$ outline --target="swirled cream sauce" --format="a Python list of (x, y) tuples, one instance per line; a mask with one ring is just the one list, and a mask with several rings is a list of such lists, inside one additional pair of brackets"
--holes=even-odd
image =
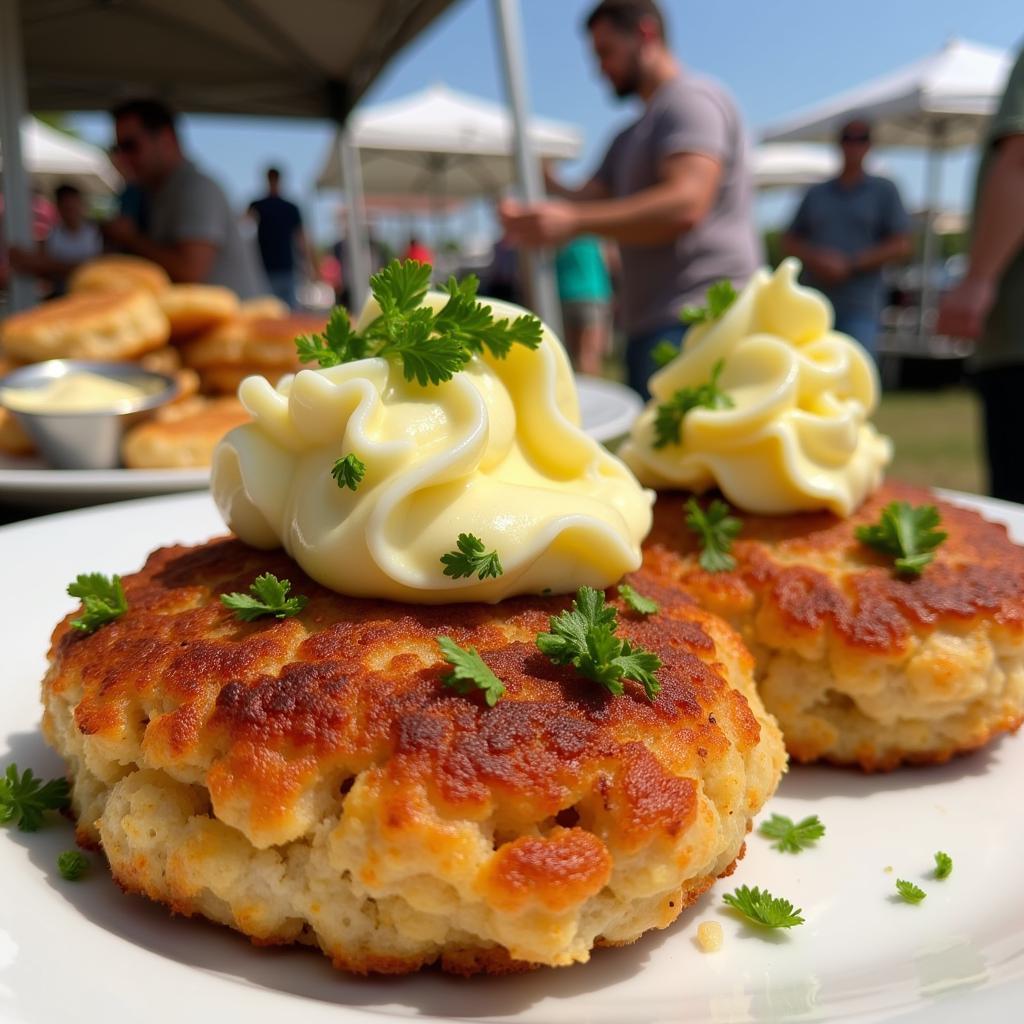
[[(650, 528), (652, 497), (621, 462), (581, 431), (573, 374), (560, 341), (546, 328), (536, 351), (516, 344), (504, 359), (478, 354), (446, 383), (424, 386), (404, 379), (401, 364), (378, 356), (323, 369), (304, 370), (272, 387), (264, 378), (246, 378), (238, 393), (254, 421), (229, 433), (214, 454), (212, 494), (229, 528), (243, 540), (257, 547), (283, 547), (308, 574), (322, 584), (343, 594), (431, 604), (466, 601), (494, 602), (514, 594), (575, 591), (579, 586), (607, 587), (641, 564), (640, 543)], [(462, 532), (479, 538), (487, 552), (496, 551), (503, 571), (498, 577), (446, 577), (441, 556), (453, 551)], [(365, 466), (365, 475), (353, 490), (332, 478), (333, 464), (351, 453)], [(507, 303), (491, 302), (496, 318), (514, 318), (524, 311)], [(379, 312), (372, 301), (360, 320), (364, 325)], [(436, 309), (447, 297), (431, 294), (424, 300)]]
[[(880, 483), (893, 447), (867, 420), (879, 401), (879, 383), (873, 360), (855, 340), (833, 330), (832, 308), (821, 294), (796, 284), (799, 263), (786, 259), (773, 274), (760, 269), (720, 319), (690, 328), (682, 353), (650, 379), (651, 401), (639, 418), (620, 454), (643, 483), (658, 488), (681, 488), (700, 492), (717, 486), (733, 505), (753, 513), (778, 514), (824, 509), (849, 516)], [(695, 408), (684, 415), (678, 441), (657, 446), (657, 408), (681, 390), (707, 384), (721, 361), (718, 386), (731, 404), (722, 408)]]

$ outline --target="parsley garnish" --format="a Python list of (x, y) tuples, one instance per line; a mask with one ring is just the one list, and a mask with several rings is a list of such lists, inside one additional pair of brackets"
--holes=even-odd
[(271, 615), (279, 619), (297, 615), (306, 605), (309, 599), (304, 596), (286, 597), (291, 586), (289, 580), (280, 580), (272, 573), (264, 573), (256, 578), (250, 586), (250, 594), (236, 592), (222, 595), (220, 599), (222, 604), (233, 611), (240, 620), (248, 622), (263, 616)]
[(945, 879), (950, 875), (953, 869), (953, 860), (946, 852), (939, 851), (934, 854), (935, 865), (934, 874), (935, 879)]
[(457, 551), (452, 551), (443, 555), (440, 560), (445, 566), (443, 574), (455, 579), (472, 576), (475, 572), (480, 580), (490, 577), (496, 578), (504, 573), (497, 551), (486, 552), (484, 543), (473, 534), (459, 533), (457, 541)]
[(120, 576), (116, 575), (109, 577), (99, 573), (78, 574), (75, 581), (67, 587), (67, 592), (70, 596), (80, 598), (83, 606), (82, 616), (69, 622), (71, 627), (85, 633), (91, 633), (101, 626), (118, 618), (129, 609)]
[(898, 879), (896, 883), (896, 888), (900, 897), (907, 903), (918, 904), (925, 899), (927, 894), (921, 889), (910, 881)]
[(350, 453), (334, 462), (331, 473), (339, 488), (347, 487), (354, 492), (363, 479), (366, 471), (366, 466), (354, 453)]
[(658, 405), (655, 412), (654, 427), (655, 437), (653, 443), (654, 448), (661, 448), (671, 444), (681, 444), (683, 420), (688, 413), (697, 408), (705, 408), (713, 410), (732, 408), (734, 404), (733, 400), (718, 387), (718, 380), (724, 368), (724, 360), (718, 360), (713, 366), (710, 381), (695, 387), (688, 387), (677, 390), (668, 401)]
[(70, 789), (68, 782), (61, 777), (45, 783), (28, 769), (20, 776), (16, 764), (10, 764), (0, 779), (0, 824), (15, 822), (21, 831), (31, 832), (40, 829), (45, 811), (65, 809), (69, 805)]
[(705, 511), (695, 499), (691, 497), (686, 504), (686, 524), (700, 538), (701, 548), (699, 563), (705, 571), (713, 573), (733, 570), (736, 565), (735, 559), (730, 553), (733, 540), (742, 530), (742, 521), (730, 515), (729, 505), (719, 499), (713, 499)]
[(453, 667), (452, 671), (443, 677), (443, 684), (464, 695), (478, 689), (482, 691), (487, 705), (493, 707), (504, 693), (504, 685), (485, 663), (475, 648), (460, 648), (450, 637), (438, 636), (437, 641), (446, 661)]
[(857, 527), (855, 533), (858, 540), (881, 553), (894, 556), (894, 564), (898, 573), (917, 576), (935, 558), (934, 549), (947, 538), (947, 533), (935, 530), (941, 521), (938, 511), (934, 505), (912, 506), (906, 501), (893, 501), (882, 510), (879, 523)]
[(666, 339), (661, 339), (651, 351), (651, 358), (657, 368), (662, 368), (674, 359), (680, 352), (679, 348)]
[(760, 834), (768, 838), (776, 840), (772, 845), (776, 849), (783, 852), (799, 853), (825, 835), (825, 827), (816, 815), (807, 817), (797, 823), (785, 816), (773, 814), (770, 819), (762, 823), (759, 829)]
[(720, 318), (737, 298), (738, 294), (729, 280), (723, 279), (711, 285), (706, 294), (706, 302), (704, 306), (685, 306), (680, 315), (683, 322), (690, 324), (704, 323)]
[(641, 594), (628, 584), (620, 584), (617, 589), (619, 595), (632, 610), (643, 615), (655, 614), (660, 610), (657, 602)]
[(59, 873), (65, 880), (73, 881), (80, 879), (87, 869), (89, 865), (88, 859), (80, 852), (76, 850), (69, 850), (60, 854), (57, 859), (57, 865)]
[(761, 890), (757, 887), (740, 886), (734, 893), (724, 895), (723, 899), (726, 904), (740, 913), (750, 922), (768, 928), (789, 928), (804, 923), (801, 908), (795, 908), (788, 900), (773, 897), (767, 890)]
[(415, 379), (421, 386), (445, 382), (468, 363), (472, 356), (487, 351), (495, 358), (504, 358), (515, 343), (537, 349), (543, 336), (539, 318), (526, 313), (513, 320), (496, 319), (490, 306), (477, 299), (478, 279), (471, 274), (460, 282), (451, 276), (443, 289), (448, 293), (448, 302), (437, 312), (422, 304), (430, 284), (431, 266), (414, 260), (392, 261), (370, 279), (371, 291), (381, 311), (379, 316), (361, 332), (355, 331), (345, 310), (335, 308), (323, 333), (299, 337), (296, 344), (300, 360), (328, 367), (376, 355), (401, 362), (406, 381)]
[(571, 664), (582, 675), (598, 683), (614, 695), (622, 695), (624, 691), (623, 680), (630, 679), (642, 684), (649, 699), (653, 700), (662, 687), (654, 674), (663, 664), (657, 655), (616, 636), (617, 618), (615, 607), (606, 606), (604, 592), (586, 586), (579, 588), (571, 609), (549, 619), (550, 632), (539, 634), (536, 641), (538, 648), (554, 663), (560, 665)]

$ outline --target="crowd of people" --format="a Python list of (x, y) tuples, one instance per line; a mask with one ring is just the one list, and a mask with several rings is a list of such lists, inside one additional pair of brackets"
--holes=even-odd
[[(494, 297), (521, 298), (516, 252), (532, 248), (553, 249), (568, 348), (579, 371), (600, 374), (609, 351), (614, 324), (625, 338), (626, 380), (644, 397), (659, 342), (682, 346), (686, 328), (678, 314), (685, 305), (700, 302), (710, 285), (725, 278), (740, 288), (764, 259), (753, 210), (754, 193), (746, 128), (727, 88), (679, 62), (671, 50), (665, 20), (655, 0), (601, 0), (586, 19), (585, 30), (601, 71), (618, 97), (640, 99), (640, 115), (613, 139), (595, 170), (581, 187), (568, 188), (545, 166), (548, 198), (536, 204), (505, 200), (497, 208), (503, 233), (483, 285)], [(162, 265), (173, 281), (224, 284), (243, 298), (270, 291), (293, 308), (298, 305), (298, 279), (318, 276), (318, 260), (297, 205), (283, 196), (280, 169), (268, 168), (266, 194), (250, 202), (246, 216), (254, 222), (256, 245), (250, 244), (222, 188), (184, 153), (172, 111), (154, 99), (122, 103), (112, 112), (116, 142), (112, 155), (125, 180), (116, 216), (99, 225), (87, 219), (82, 194), (70, 184), (57, 189), (55, 219), (32, 249), (11, 250), (12, 267), (38, 276), (56, 296), (74, 267), (107, 248), (141, 256)], [(1024, 374), (1024, 77), (1019, 60), (985, 147), (978, 179), (975, 229), (967, 277), (943, 304), (938, 329), (979, 340), (976, 374), (985, 407), (994, 494), (1024, 501), (1024, 472), (1012, 446), (1019, 380)], [(834, 308), (836, 326), (874, 353), (884, 293), (882, 269), (911, 256), (910, 223), (895, 183), (865, 170), (873, 126), (854, 118), (837, 135), (843, 163), (837, 176), (808, 189), (782, 239), (783, 252), (801, 259), (804, 280), (826, 294)], [(327, 252), (323, 269), (343, 298), (342, 247)], [(403, 255), (430, 262), (434, 255), (420, 239), (411, 237)]]

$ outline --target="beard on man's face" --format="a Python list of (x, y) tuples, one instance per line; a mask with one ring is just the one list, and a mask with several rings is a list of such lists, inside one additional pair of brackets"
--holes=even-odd
[(611, 81), (616, 96), (621, 99), (629, 98), (638, 92), (640, 84), (640, 59), (636, 55), (621, 75)]

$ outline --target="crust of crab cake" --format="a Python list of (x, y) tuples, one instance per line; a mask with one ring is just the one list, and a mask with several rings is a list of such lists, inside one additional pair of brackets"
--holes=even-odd
[[(683, 507), (689, 495), (665, 492), (656, 503), (653, 529), (645, 544), (645, 571), (675, 584), (737, 627), (756, 655), (759, 688), (767, 707), (779, 719), (790, 755), (797, 760), (855, 764), (868, 771), (893, 769), (901, 764), (939, 763), (987, 744), (995, 736), (1016, 730), (1024, 720), (1024, 550), (1010, 541), (1004, 527), (919, 488), (887, 482), (848, 520), (826, 513), (771, 517), (741, 514), (744, 529), (733, 545), (736, 571), (711, 574), (699, 568), (695, 536), (685, 527)], [(889, 560), (856, 540), (855, 527), (877, 521), (884, 506), (893, 500), (937, 505), (948, 537), (920, 578), (904, 579), (894, 573)]]
[[(751, 656), (730, 627), (655, 578), (636, 574), (629, 582), (662, 604), (660, 613), (645, 618), (618, 605), (621, 635), (660, 654), (662, 691), (652, 704), (633, 683), (616, 699), (541, 656), (534, 641), (569, 598), (519, 598), (496, 605), (416, 606), (344, 598), (316, 586), (284, 554), (261, 552), (229, 540), (156, 552), (141, 572), (124, 578), (130, 611), (87, 637), (73, 632), (66, 619), (55, 629), (44, 693), (44, 731), (69, 763), (80, 837), (100, 841), (117, 882), (186, 914), (199, 914), (236, 928), (260, 943), (315, 942), (337, 965), (356, 972), (405, 972), (433, 962), (459, 974), (584, 961), (595, 944), (621, 944), (668, 923), (738, 857), (751, 819), (777, 785), (785, 763), (781, 738), (753, 690)], [(294, 618), (241, 623), (218, 600), (222, 593), (243, 590), (265, 570), (288, 579), (309, 604)], [(477, 649), (507, 689), (495, 707), (445, 688), (436, 639), (440, 634)]]

